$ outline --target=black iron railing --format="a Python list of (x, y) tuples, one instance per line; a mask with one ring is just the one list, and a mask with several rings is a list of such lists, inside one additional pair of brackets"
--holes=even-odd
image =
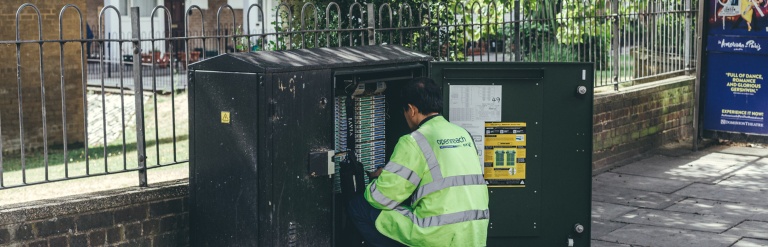
[[(60, 8), (58, 23), (44, 23), (38, 8), (31, 4), (20, 5), (16, 13), (16, 40), (0, 40), (0, 49), (15, 49), (15, 83), (0, 83), (0, 101), (17, 109), (0, 111), (0, 183), (0, 189), (85, 177), (132, 171), (139, 171), (140, 186), (147, 186), (146, 169), (187, 163), (186, 65), (223, 53), (365, 45), (396, 44), (429, 54), (439, 61), (595, 62), (595, 87), (613, 86), (617, 90), (621, 84), (692, 72), (697, 48), (693, 36), (696, 26), (697, 0), (512, 0), (448, 4), (444, 2), (412, 4), (373, 4), (356, 2), (345, 7), (336, 3), (308, 2), (298, 7), (281, 2), (275, 9), (265, 10), (256, 3), (240, 11), (226, 5), (218, 8), (215, 16), (205, 16), (206, 11), (197, 6), (188, 6), (181, 24), (165, 6), (157, 6), (148, 17), (140, 17), (138, 8), (124, 9), (109, 5), (99, 11), (94, 35), (90, 35), (80, 8), (70, 4)], [(38, 60), (37, 75), (29, 76), (28, 60)], [(60, 80), (53, 84), (46, 74), (57, 68)], [(58, 38), (44, 40), (45, 32), (58, 31)], [(66, 29), (77, 29), (75, 37), (65, 37)], [(184, 31), (168, 31), (183, 23)], [(52, 108), (51, 100), (60, 101), (60, 107)], [(72, 73), (81, 75), (79, 80), (65, 75)], [(29, 103), (30, 94), (41, 101)], [(275, 13), (272, 21), (266, 18), (269, 12)], [(59, 54), (54, 54), (49, 47), (56, 47)], [(65, 22), (65, 18), (75, 18), (75, 22)], [(215, 27), (207, 23), (215, 17)], [(31, 25), (37, 30), (21, 30)], [(41, 132), (42, 138), (31, 138)]]

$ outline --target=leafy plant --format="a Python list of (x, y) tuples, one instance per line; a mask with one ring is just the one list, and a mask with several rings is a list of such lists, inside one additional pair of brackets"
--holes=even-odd
[(534, 54), (531, 54), (524, 60), (534, 62), (571, 62), (578, 61), (580, 55), (571, 47), (573, 46), (563, 44), (556, 42), (545, 42), (538, 47), (538, 52)]
[(242, 27), (239, 25), (235, 28), (234, 32), (234, 36), (233, 34), (232, 40), (235, 45), (234, 49), (238, 52), (242, 52), (247, 51), (249, 50), (249, 46), (248, 39), (246, 36), (240, 36), (243, 35)]

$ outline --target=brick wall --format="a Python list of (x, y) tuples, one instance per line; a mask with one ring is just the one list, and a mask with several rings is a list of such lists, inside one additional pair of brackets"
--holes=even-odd
[[(216, 32), (216, 19), (218, 8), (228, 3), (227, 0), (208, 0), (208, 9), (203, 9), (203, 13), (205, 18), (205, 26), (207, 32)], [(197, 10), (193, 10), (192, 15), (189, 16), (189, 31), (201, 31), (201, 26), (200, 15)], [(230, 10), (226, 8), (221, 11), (220, 23), (222, 28), (227, 27), (232, 28), (232, 18)], [(238, 25), (242, 24), (243, 9), (234, 9), (235, 13), (235, 21)], [(185, 8), (189, 8), (189, 6), (185, 6)]]
[[(208, 9), (203, 9), (204, 22), (201, 22), (201, 15), (197, 10), (193, 10), (191, 15), (188, 16), (188, 21), (189, 25), (188, 29), (190, 36), (200, 36), (202, 29), (202, 24), (205, 24), (205, 36), (215, 36), (217, 31), (217, 14), (219, 7), (227, 4), (227, 0), (208, 0)], [(232, 34), (233, 32), (234, 25), (241, 25), (242, 27), (243, 13), (243, 9), (233, 9), (235, 13), (235, 24), (232, 21), (232, 14), (227, 7), (221, 10), (220, 19), (220, 25), (222, 34)], [(207, 50), (215, 50), (218, 44), (216, 39), (207, 39), (205, 45)], [(190, 50), (196, 48), (202, 48), (202, 40), (198, 39), (190, 40)], [(228, 45), (232, 46), (232, 41), (227, 40)], [(185, 6), (185, 9), (189, 8), (191, 6)]]
[[(21, 45), (21, 70), (24, 124), (24, 144), (26, 149), (35, 149), (43, 146), (43, 126), (40, 69), (40, 49), (37, 43)], [(2, 45), (0, 49), (0, 79), (0, 133), (3, 152), (14, 152), (20, 149), (19, 130), (19, 114), (16, 54), (16, 45)], [(67, 122), (66, 121), (68, 143), (83, 143), (82, 69), (80, 61), (80, 43), (66, 43), (64, 53), (64, 70)], [(61, 144), (63, 140), (62, 105), (61, 94), (61, 70), (59, 43), (45, 43), (43, 47), (44, 85), (45, 91), (48, 143), (52, 145)], [(85, 0), (8, 0), (0, 4), (0, 23), (4, 24), (0, 31), (0, 40), (16, 40), (15, 13), (19, 6), (26, 2), (34, 3), (39, 9), (42, 19), (42, 27), (43, 39), (58, 39), (59, 32), (58, 23), (60, 9), (67, 3), (78, 5), (86, 18)], [(22, 40), (38, 40), (38, 19), (33, 9), (26, 8), (20, 17), (20, 32)], [(70, 9), (64, 14), (64, 39), (75, 39), (79, 37), (78, 19), (75, 9)]]
[(87, 6), (77, 6), (83, 8), (87, 7), (87, 10), (83, 9), (82, 10), (87, 12), (87, 16), (86, 20), (92, 29), (95, 35), (97, 33), (98, 27), (98, 20), (99, 12), (103, 9), (104, 5), (104, 0), (85, 0)]
[(693, 109), (694, 77), (683, 76), (626, 88), (619, 92), (610, 92), (597, 94), (594, 101), (593, 160), (593, 170), (597, 171), (609, 168), (618, 162), (625, 161), (664, 144), (691, 137), (692, 131)]
[(114, 191), (34, 202), (34, 204), (12, 205), (0, 208), (0, 247), (19, 246), (188, 246), (188, 184), (185, 180), (155, 185), (150, 188), (128, 188)]

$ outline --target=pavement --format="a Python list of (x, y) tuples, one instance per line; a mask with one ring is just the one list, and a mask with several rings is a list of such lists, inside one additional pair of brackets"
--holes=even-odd
[(690, 146), (680, 145), (661, 149), (640, 160), (593, 176), (592, 199), (592, 247), (625, 247), (634, 246), (673, 247), (694, 246), (698, 247), (717, 246), (737, 246), (741, 247), (768, 246), (768, 148), (716, 145), (697, 152), (690, 152)]

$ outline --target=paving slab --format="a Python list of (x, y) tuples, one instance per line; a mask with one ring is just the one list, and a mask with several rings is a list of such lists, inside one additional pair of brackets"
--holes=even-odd
[(718, 182), (718, 184), (729, 186), (753, 188), (768, 188), (768, 167), (766, 159), (762, 159), (749, 165), (737, 170), (732, 173), (730, 177)]
[(672, 157), (666, 156), (672, 159), (690, 159), (694, 160), (705, 159), (714, 159), (726, 161), (747, 162), (751, 162), (756, 160), (761, 157), (755, 156), (749, 156), (734, 154), (724, 153), (720, 151), (730, 148), (729, 146), (714, 146), (708, 148), (705, 150), (697, 152), (693, 152), (689, 155), (678, 157)]
[(690, 198), (679, 202), (663, 210), (669, 211), (707, 215), (711, 215), (745, 220), (750, 219), (768, 221), (768, 209), (764, 206), (759, 206), (743, 203), (736, 203), (694, 198)]
[(717, 182), (718, 184), (726, 186), (738, 187), (747, 188), (768, 188), (768, 179), (756, 179), (748, 177), (742, 176), (733, 176), (726, 179)]
[(657, 192), (642, 191), (617, 187), (611, 186), (605, 186), (601, 187), (593, 187), (592, 194), (592, 200), (595, 201), (637, 207), (660, 209), (665, 208), (679, 201), (685, 199), (683, 195), (659, 193)]
[(690, 156), (693, 154), (695, 154), (692, 149), (692, 144), (689, 140), (685, 142), (673, 142), (667, 143), (661, 146), (659, 146), (649, 152), (649, 154), (660, 155), (671, 157), (679, 157)]
[(768, 165), (768, 158), (764, 158), (760, 159), (754, 162), (757, 165)]
[(635, 245), (661, 247), (725, 247), (730, 246), (739, 240), (741, 237), (724, 234), (718, 234), (706, 232), (677, 229), (663, 227), (631, 224), (616, 230), (604, 236), (599, 238), (599, 240), (624, 244)]
[(592, 240), (590, 246), (593, 247), (631, 247), (630, 245), (614, 243), (603, 241), (596, 240)]
[(649, 191), (665, 193), (671, 193), (689, 185), (691, 182), (674, 180), (640, 176), (628, 174), (623, 174), (610, 172), (606, 172), (593, 177), (593, 186), (601, 186), (608, 185), (625, 188), (645, 191)]
[(732, 171), (745, 166), (759, 157), (753, 157), (746, 159), (741, 156), (725, 154), (712, 153), (697, 159), (684, 158), (654, 157), (611, 170), (611, 172), (625, 174), (659, 178), (690, 182), (706, 182), (710, 183), (726, 177)]
[(736, 219), (710, 215), (692, 214), (659, 210), (639, 209), (621, 216), (614, 219), (614, 221), (622, 222), (632, 224), (637, 224), (657, 226), (680, 229), (703, 231), (717, 233), (723, 232), (740, 223), (743, 219)]
[[(729, 148), (729, 146), (719, 145), (715, 145), (707, 147), (703, 150), (700, 150), (696, 152), (691, 152), (687, 154), (681, 155), (675, 157), (686, 158), (692, 158), (697, 159), (710, 154), (719, 152), (728, 148)], [(664, 155), (669, 157), (672, 155)]]
[(751, 204), (761, 206), (768, 206), (768, 190), (753, 188), (735, 187), (731, 186), (704, 184), (700, 184), (693, 184), (677, 192), (673, 193), (675, 195), (721, 201), (743, 203)]
[(722, 153), (740, 155), (756, 156), (760, 156), (763, 157), (768, 156), (768, 149), (764, 148), (746, 147), (740, 147), (737, 146), (733, 147), (729, 147), (718, 152)]
[(724, 233), (727, 234), (746, 237), (764, 239), (768, 239), (768, 222), (752, 221), (745, 221)]
[(700, 152), (682, 153), (673, 156), (657, 155), (593, 176), (591, 233), (593, 246), (657, 246), (661, 247), (670, 246), (739, 246), (743, 247), (762, 246), (768, 247), (768, 149), (742, 147), (714, 146)]
[(599, 238), (608, 234), (611, 232), (627, 225), (626, 223), (615, 222), (609, 221), (601, 221), (593, 220), (591, 223), (591, 235), (592, 239)]
[(700, 157), (699, 159), (714, 160), (726, 161), (745, 162), (751, 162), (759, 159), (759, 157), (753, 156), (734, 154), (722, 153), (722, 151), (717, 151), (719, 152), (714, 152)]
[(764, 207), (754, 211), (756, 211), (756, 212), (752, 217), (751, 215), (750, 219), (760, 221), (768, 222), (768, 208)]
[(610, 220), (634, 210), (638, 208), (636, 207), (608, 203), (593, 201), (592, 204), (592, 220), (603, 220), (605, 221)]
[(686, 157), (682, 158), (678, 157), (656, 156), (653, 156), (616, 168), (611, 170), (611, 172), (622, 172), (626, 170), (632, 170), (637, 167), (675, 167), (684, 165), (688, 163), (696, 160), (701, 157)]
[(768, 158), (762, 158), (758, 160), (757, 160), (750, 165), (732, 173), (735, 175), (748, 175), (757, 176), (761, 178), (765, 178), (768, 177), (768, 164)]
[(731, 247), (768, 247), (768, 240), (761, 240), (757, 239), (743, 238), (738, 242)]

